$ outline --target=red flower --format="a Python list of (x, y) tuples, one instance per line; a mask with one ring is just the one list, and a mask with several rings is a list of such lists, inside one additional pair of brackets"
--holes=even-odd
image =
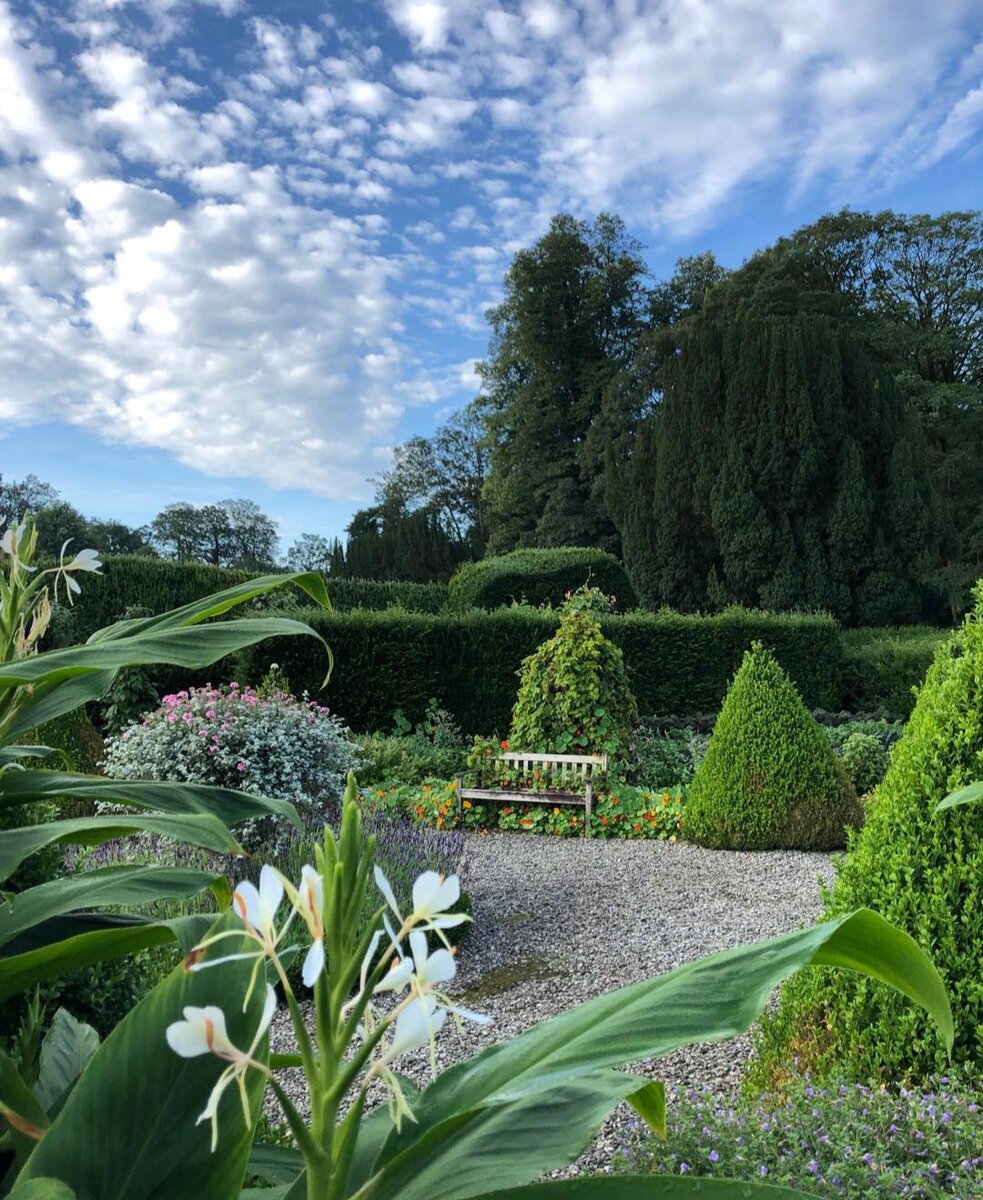
[(502, 751), (509, 751), (509, 745), (508, 741), (502, 740), (500, 744)]

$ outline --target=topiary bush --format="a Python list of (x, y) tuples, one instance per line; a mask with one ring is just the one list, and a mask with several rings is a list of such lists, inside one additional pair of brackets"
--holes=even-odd
[(890, 755), (882, 746), (876, 735), (859, 732), (854, 732), (847, 737), (843, 743), (841, 753), (842, 762), (858, 795), (866, 794), (879, 784), (883, 778), (888, 766)]
[(831, 849), (844, 845), (846, 828), (860, 819), (855, 791), (821, 728), (809, 713), (791, 680), (769, 650), (756, 643), (746, 654), (726, 696), (704, 759), (694, 777), (686, 802), (685, 836), (701, 845), (716, 849)]
[[(835, 883), (825, 898), (824, 918), (867, 905), (907, 932), (930, 953), (946, 985), (954, 1012), (956, 1036), (953, 1059), (978, 1068), (983, 1064), (983, 975), (980, 968), (983, 939), (983, 807), (971, 806), (936, 812), (937, 805), (949, 792), (983, 777), (983, 585), (976, 587), (976, 606), (961, 629), (938, 649), (903, 737), (893, 749), (888, 773), (868, 804), (866, 823), (838, 868)], [(801, 1068), (823, 1077), (842, 1071), (861, 1081), (926, 1077), (949, 1068), (943, 1045), (916, 1010), (885, 987), (847, 973), (832, 983), (819, 972), (809, 972), (784, 987), (780, 1009), (764, 1022), (751, 1082), (754, 1088), (780, 1083), (787, 1062), (797, 1055)]]
[(614, 607), (621, 612), (637, 606), (637, 599), (625, 569), (619, 561), (607, 552), (593, 548), (562, 547), (547, 549), (524, 549), (466, 564), (457, 571), (449, 583), (448, 594), (451, 607), (460, 610), (472, 607), (492, 609), (514, 602), (558, 607), (579, 588), (589, 585), (614, 598)]
[(565, 608), (556, 633), (525, 659), (520, 670), (520, 686), (512, 716), (510, 744), (519, 751), (585, 754), (604, 752), (617, 762), (628, 756), (632, 732), (638, 717), (636, 701), (628, 682), (622, 651), (604, 636), (597, 613), (591, 607), (574, 602)]

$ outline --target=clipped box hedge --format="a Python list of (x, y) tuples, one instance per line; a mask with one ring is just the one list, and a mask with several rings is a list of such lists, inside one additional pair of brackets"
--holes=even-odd
[(587, 583), (616, 598), (616, 607), (621, 611), (633, 609), (638, 601), (624, 567), (614, 556), (600, 549), (572, 547), (543, 549), (524, 549), (466, 564), (459, 568), (449, 583), (449, 603), (454, 610), (461, 611), (474, 607), (490, 610), (515, 602), (536, 606), (544, 604), (559, 606), (566, 595)]
[(843, 631), (841, 638), (843, 649), (843, 671), (840, 707), (852, 711), (870, 711), (883, 709), (894, 716), (906, 719), (911, 714), (915, 702), (914, 687), (923, 681), (940, 643), (952, 634), (952, 630), (923, 626), (894, 628), (860, 628)]
[[(436, 697), (451, 711), (468, 734), (507, 731), (518, 685), (517, 672), (523, 659), (555, 631), (558, 615), (525, 606), (486, 612), (478, 610), (440, 615), (362, 611), (322, 613), (306, 608), (294, 613), (317, 628), (335, 653), (335, 671), (322, 699), (359, 731), (391, 728), (393, 711), (399, 706), (412, 721), (421, 718), (430, 697)], [(637, 612), (603, 619), (604, 633), (623, 649), (630, 680), (642, 713), (696, 713), (717, 710), (746, 649), (755, 639), (772, 648), (810, 706), (831, 707), (838, 701), (840, 686), (840, 645), (837, 625), (828, 617), (772, 615), (735, 610), (709, 617)], [(278, 639), (274, 645), (262, 644), (243, 653), (237, 664), (241, 682), (257, 682), (275, 658), (296, 690), (317, 691), (323, 677), (324, 659), (310, 639)]]
[[(101, 574), (86, 575), (81, 596), (75, 600), (67, 640), (83, 642), (96, 630), (112, 623), (129, 607), (144, 607), (157, 614), (257, 577), (260, 573), (234, 570), (202, 564), (182, 563), (136, 555), (123, 555), (106, 558)], [(328, 593), (336, 610), (403, 608), (412, 611), (438, 613), (447, 605), (447, 587), (446, 583), (421, 583), (340, 578), (328, 580)], [(308, 598), (297, 592), (297, 604), (304, 605)]]

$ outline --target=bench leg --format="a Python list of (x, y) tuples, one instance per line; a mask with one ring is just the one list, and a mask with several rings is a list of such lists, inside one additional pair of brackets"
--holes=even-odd
[(591, 837), (591, 826), (592, 810), (593, 792), (592, 785), (589, 781), (586, 786), (585, 799), (585, 831), (584, 836), (588, 838)]
[(457, 778), (457, 814), (459, 823), (463, 817), (462, 797), (464, 781), (464, 773), (458, 773)]

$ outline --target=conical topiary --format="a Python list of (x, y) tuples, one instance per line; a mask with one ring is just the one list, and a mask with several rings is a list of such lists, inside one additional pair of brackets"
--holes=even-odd
[[(912, 936), (933, 959), (946, 984), (956, 1021), (953, 1061), (983, 1067), (983, 807), (973, 805), (936, 812), (937, 805), (949, 792), (983, 777), (983, 583), (976, 589), (976, 606), (961, 629), (938, 649), (902, 738), (893, 749), (887, 774), (869, 802), (865, 827), (853, 840), (824, 904), (825, 919), (861, 907), (871, 907)], [(839, 1074), (865, 1081), (894, 1081), (906, 1077), (926, 1077), (949, 1067), (942, 1041), (917, 1008), (889, 988), (852, 974), (837, 974), (835, 982), (824, 972), (805, 972), (784, 987), (781, 1006), (764, 1024), (750, 1082), (755, 1089), (777, 1085), (792, 1062), (821, 1077)]]
[(627, 756), (631, 732), (638, 719), (637, 704), (630, 687), (621, 649), (604, 636), (596, 610), (604, 598), (597, 590), (586, 587), (576, 592), (565, 607), (557, 632), (524, 660), (519, 672), (520, 686), (512, 717), (510, 744), (519, 751), (587, 754), (606, 752), (615, 763)]
[(755, 644), (746, 654), (726, 696), (703, 761), (693, 781), (686, 802), (684, 825), (688, 839), (714, 849), (830, 849), (844, 845), (846, 827), (858, 820), (859, 807), (853, 787), (824, 734), (803, 703), (791, 680), (769, 650)]

